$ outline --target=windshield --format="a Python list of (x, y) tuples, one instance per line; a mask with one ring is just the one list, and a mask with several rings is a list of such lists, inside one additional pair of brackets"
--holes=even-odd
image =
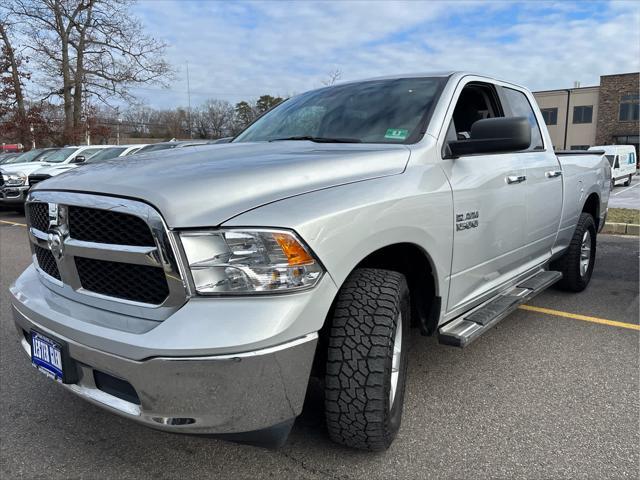
[(605, 155), (605, 157), (609, 162), (612, 167), (614, 166), (614, 162), (615, 156), (613, 155)]
[(10, 159), (7, 163), (17, 163), (30, 162), (36, 160), (39, 156), (43, 154), (45, 150), (41, 149), (34, 149)]
[(127, 147), (118, 147), (116, 148), (111, 148), (103, 149), (89, 158), (85, 163), (94, 163), (103, 161), (117, 157), (123, 152), (125, 151)]
[(289, 139), (322, 141), (378, 143), (414, 143), (421, 138), (424, 127), (423, 123), (437, 98), (441, 86), (446, 78), (407, 78), (405, 79), (376, 80), (330, 87), (305, 93), (286, 101), (263, 116), (237, 137), (234, 142), (272, 141)]
[(20, 163), (20, 162), (19, 158), (24, 154), (10, 154), (0, 157), (0, 164), (2, 164)]
[(50, 155), (46, 156), (45, 161), (53, 163), (60, 163), (64, 161), (79, 148), (75, 147), (65, 147), (67, 148), (62, 148), (56, 151)]
[(177, 144), (167, 143), (157, 143), (159, 144), (154, 144), (148, 145), (142, 148), (135, 153), (137, 154), (146, 153), (148, 152), (169, 149), (173, 148), (177, 146)]

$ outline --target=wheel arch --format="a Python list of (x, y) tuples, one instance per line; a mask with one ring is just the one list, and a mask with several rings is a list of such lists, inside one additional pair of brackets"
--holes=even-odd
[[(422, 335), (432, 335), (436, 330), (440, 316), (442, 303), (439, 291), (437, 272), (433, 260), (427, 251), (417, 244), (408, 242), (398, 242), (381, 247), (364, 255), (351, 269), (349, 275), (354, 271), (361, 268), (372, 268), (395, 271), (405, 275), (409, 289), (411, 306), (412, 320), (411, 325), (419, 327)], [(325, 358), (328, 334), (331, 328), (331, 319), (340, 290), (347, 278), (340, 284), (319, 334), (319, 342), (314, 363), (314, 374), (318, 376), (324, 376)]]
[(441, 306), (439, 301), (437, 275), (432, 259), (428, 253), (421, 246), (411, 243), (403, 242), (388, 245), (371, 252), (360, 261), (351, 271), (360, 268), (375, 268), (396, 271), (405, 275), (410, 292), (412, 315), (412, 325), (420, 327), (422, 333), (427, 335), (433, 333), (438, 322)]
[(591, 192), (587, 197), (583, 205), (581, 212), (590, 213), (594, 219), (596, 226), (596, 231), (599, 231), (600, 215), (600, 196), (595, 192)]

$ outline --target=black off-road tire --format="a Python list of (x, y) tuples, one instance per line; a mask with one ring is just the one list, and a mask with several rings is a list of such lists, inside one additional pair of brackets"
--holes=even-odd
[[(350, 447), (373, 451), (385, 450), (390, 446), (400, 427), (403, 405), (408, 358), (407, 351), (411, 310), (407, 283), (404, 275), (397, 272), (378, 269), (363, 268), (354, 271), (346, 281), (339, 293), (333, 313), (328, 345), (325, 384), (325, 409), (328, 432), (332, 440)], [(390, 398), (392, 361), (397, 319), (400, 313), (402, 337), (399, 372), (393, 405)]]
[[(593, 270), (595, 264), (596, 246), (596, 227), (595, 222), (591, 214), (583, 212), (580, 216), (577, 226), (571, 241), (569, 247), (562, 257), (553, 263), (551, 268), (563, 273), (563, 279), (556, 284), (558, 288), (568, 291), (577, 292), (581, 292), (588, 286)], [(587, 230), (589, 231), (591, 240), (591, 249), (590, 262), (586, 274), (582, 275), (580, 269), (581, 248), (584, 235)]]

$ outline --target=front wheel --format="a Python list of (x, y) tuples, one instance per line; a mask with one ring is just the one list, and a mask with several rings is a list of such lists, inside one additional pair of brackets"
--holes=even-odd
[(557, 285), (559, 288), (570, 291), (577, 292), (583, 291), (588, 285), (594, 268), (596, 251), (596, 226), (593, 217), (587, 213), (581, 213), (577, 226), (569, 246), (563, 256), (552, 265), (552, 268), (563, 272), (563, 278)]
[(325, 385), (325, 408), (328, 432), (332, 440), (350, 447), (375, 451), (388, 449), (397, 433), (401, 423), (408, 358), (407, 352), (410, 317), (409, 291), (404, 275), (393, 271), (364, 268), (353, 271), (339, 293), (333, 314), (328, 346)]
[(630, 174), (627, 179), (624, 184), (624, 186), (629, 186), (631, 184), (632, 180), (632, 175)]

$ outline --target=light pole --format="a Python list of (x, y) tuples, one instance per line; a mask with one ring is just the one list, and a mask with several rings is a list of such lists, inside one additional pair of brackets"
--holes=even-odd
[(32, 149), (35, 149), (36, 147), (36, 145), (34, 133), (34, 128), (32, 124), (30, 124), (30, 130), (32, 141)]
[(187, 84), (188, 106), (188, 121), (189, 139), (193, 138), (192, 132), (191, 115), (191, 104), (190, 87), (189, 68), (189, 64), (187, 60), (186, 64)]

